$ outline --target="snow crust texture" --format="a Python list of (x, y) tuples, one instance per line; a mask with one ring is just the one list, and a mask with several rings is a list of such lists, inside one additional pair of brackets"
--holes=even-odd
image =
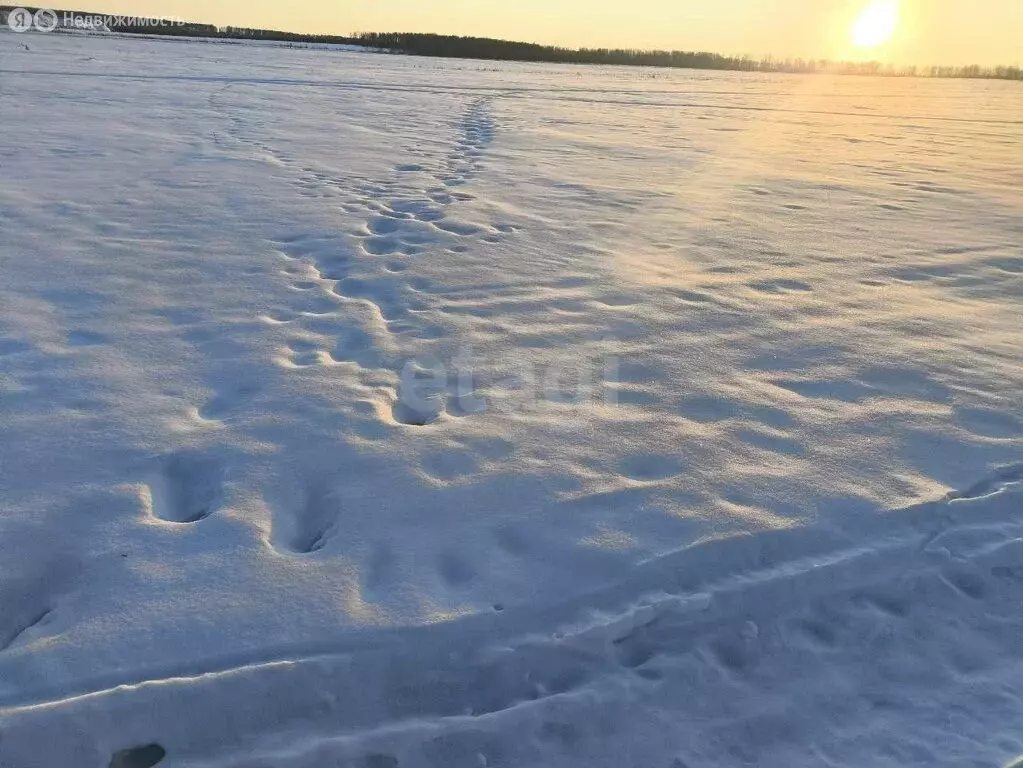
[(1023, 103), (1016, 83), (808, 77), (491, 63), (180, 41), (0, 33), (0, 563), (0, 767), (9, 768), (184, 766), (191, 768), (731, 768), (735, 766), (1009, 766), (1023, 754), (1023, 170)]

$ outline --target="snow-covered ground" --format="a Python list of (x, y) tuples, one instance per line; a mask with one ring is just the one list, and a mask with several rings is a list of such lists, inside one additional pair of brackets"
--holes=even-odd
[(0, 33), (0, 758), (2, 768), (135, 768), (152, 765), (224, 768), (731, 768), (735, 766), (1006, 766), (1023, 752), (1023, 92), (1016, 83), (774, 76), (469, 62), (197, 43)]

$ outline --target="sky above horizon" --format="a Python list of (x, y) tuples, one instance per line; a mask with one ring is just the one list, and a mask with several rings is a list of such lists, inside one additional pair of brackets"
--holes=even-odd
[(881, 0), (898, 6), (899, 25), (892, 38), (872, 48), (854, 45), (850, 33), (860, 13), (875, 0), (634, 0), (627, 2), (600, 2), (596, 0), (519, 0), (513, 4), (481, 0), (297, 0), (286, 3), (249, 0), (113, 0), (104, 3), (78, 0), (83, 9), (114, 13), (173, 16), (221, 25), (249, 26), (322, 34), (346, 34), (357, 31), (399, 31), (475, 35), (577, 47), (626, 47), (698, 50), (761, 56), (875, 60), (906, 64), (1023, 64), (1023, 0)]

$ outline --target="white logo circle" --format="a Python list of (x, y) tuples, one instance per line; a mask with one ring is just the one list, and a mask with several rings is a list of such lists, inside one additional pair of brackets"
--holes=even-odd
[(7, 18), (7, 23), (11, 30), (17, 33), (27, 32), (31, 29), (34, 22), (33, 16), (29, 11), (24, 8), (18, 7), (10, 11)]
[(58, 23), (58, 18), (55, 11), (48, 9), (39, 9), (34, 15), (34, 23), (37, 30), (44, 32), (49, 32), (55, 29)]

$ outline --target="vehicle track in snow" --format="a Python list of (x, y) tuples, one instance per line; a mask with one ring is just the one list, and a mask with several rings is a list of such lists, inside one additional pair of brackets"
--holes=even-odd
[[(390, 630), (339, 638), (333, 646), (281, 649), (276, 657), (226, 659), (222, 666), (167, 670), (152, 677), (99, 681), (97, 687), (61, 692), (35, 700), (8, 701), (0, 710), (13, 740), (38, 717), (67, 717), (84, 729), (94, 717), (116, 717), (118, 712), (160, 711), (162, 701), (221, 696), (239, 702), (262, 690), (261, 706), (237, 723), (237, 738), (248, 739), (272, 725), (281, 732), (300, 722), (313, 733), (281, 752), (272, 739), (244, 746), (189, 741), (188, 727), (143, 718), (162, 745), (189, 744), (207, 756), (183, 755), (182, 765), (237, 766), (307, 765), (386, 754), (397, 765), (443, 765), (423, 758), (422, 745), (442, 736), (455, 745), (477, 744), (479, 734), (522, 729), (523, 743), (541, 738), (559, 718), (579, 723), (610, 688), (650, 696), (661, 685), (741, 685), (757, 691), (776, 670), (792, 670), (840, 655), (853, 665), (884, 664), (886, 649), (910, 648), (927, 632), (941, 634), (950, 603), (965, 601), (977, 605), (956, 614), (978, 615), (976, 631), (986, 631), (1002, 653), (1019, 655), (996, 622), (1011, 620), (1014, 595), (1023, 576), (1023, 474), (1011, 466), (974, 485), (985, 493), (960, 495), (890, 514), (845, 532), (823, 526), (770, 532), (708, 542), (645, 563), (629, 579), (559, 605), (508, 609), (432, 627)], [(953, 643), (939, 644), (940, 661), (961, 672), (984, 660), (960, 658)], [(478, 751), (493, 760), (513, 747), (485, 741)], [(355, 708), (347, 697), (354, 690), (364, 692)], [(524, 764), (528, 749), (508, 764)], [(912, 683), (927, 691), (927, 680)]]

